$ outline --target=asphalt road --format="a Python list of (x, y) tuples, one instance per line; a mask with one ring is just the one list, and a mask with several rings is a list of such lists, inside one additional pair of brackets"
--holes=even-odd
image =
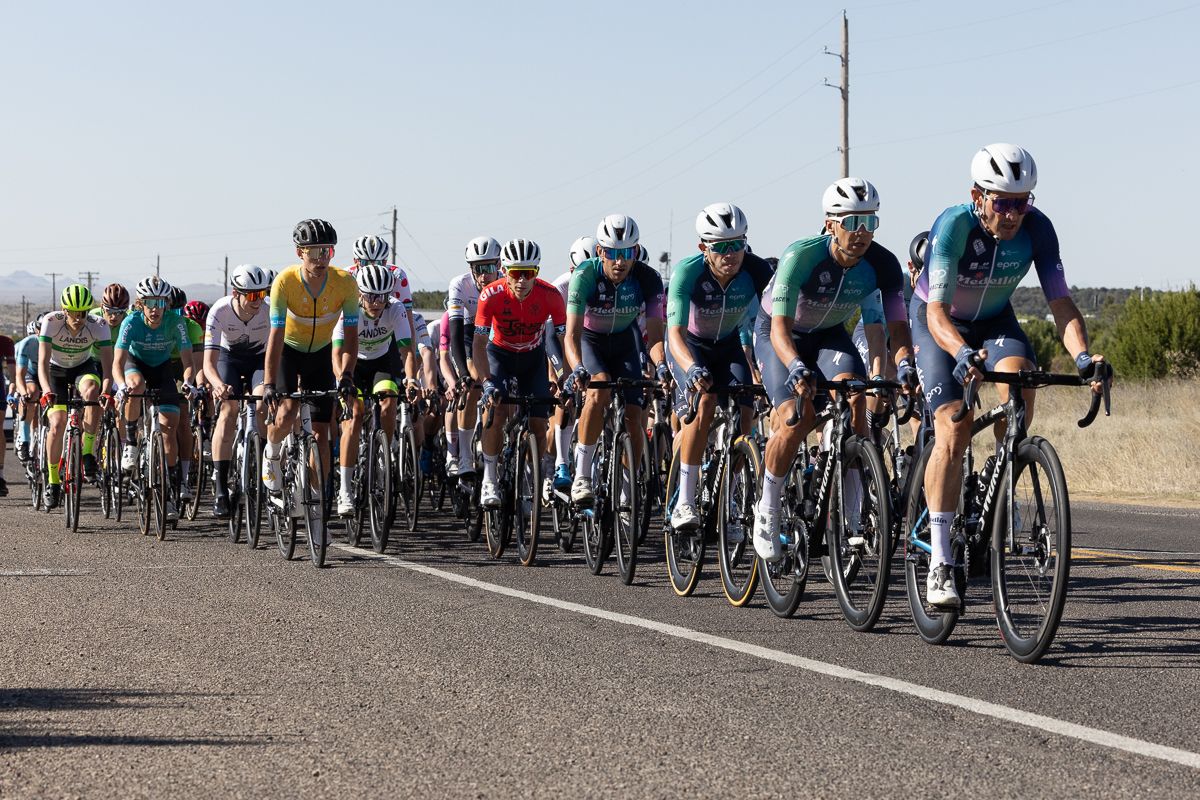
[(401, 534), (386, 559), (340, 547), (325, 570), (282, 560), (273, 545), (253, 551), (224, 539), (224, 527), (210, 521), (185, 524), (166, 543), (147, 539), (131, 524), (106, 524), (89, 501), (80, 532), (68, 535), (60, 517), (34, 514), (18, 487), (0, 506), (0, 797), (521, 796), (947, 796), (1198, 796), (1200, 789), (1200, 514), (1076, 505), (1074, 519), (1076, 551), (1067, 614), (1052, 652), (1037, 666), (1020, 665), (1006, 654), (996, 634), (986, 585), (972, 589), (973, 606), (946, 647), (928, 647), (915, 636), (899, 586), (876, 633), (855, 634), (841, 619), (828, 585), (814, 578), (797, 619), (779, 620), (759, 601), (741, 610), (727, 606), (713, 565), (693, 598), (673, 596), (656, 546), (629, 588), (612, 574), (589, 575), (580, 556), (549, 553), (535, 569), (489, 560), (482, 544), (468, 544), (458, 523), (433, 518), (418, 535)]

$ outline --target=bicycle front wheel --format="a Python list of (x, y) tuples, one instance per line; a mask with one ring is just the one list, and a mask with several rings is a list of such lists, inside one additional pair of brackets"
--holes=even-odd
[(192, 436), (192, 447), (193, 457), (192, 468), (189, 473), (187, 483), (193, 497), (184, 503), (182, 511), (185, 518), (189, 521), (194, 521), (199, 505), (204, 482), (203, 435), (199, 426), (194, 426)]
[(297, 476), (299, 483), (299, 496), (302, 506), (299, 521), (304, 527), (308, 542), (311, 560), (315, 567), (320, 568), (325, 564), (328, 542), (328, 533), (325, 523), (325, 475), (319, 447), (315, 439), (309, 438), (302, 451), (303, 459), (297, 466)]
[[(948, 639), (957, 623), (960, 612), (958, 608), (941, 609), (926, 605), (924, 599), (930, 563), (930, 535), (929, 512), (924, 491), (925, 471), (933, 448), (925, 448), (913, 471), (906, 506), (904, 533), (905, 573), (909, 607), (920, 637), (929, 644), (942, 644)], [(957, 587), (961, 599), (966, 587), (960, 583)]]
[(166, 512), (167, 493), (171, 491), (165, 447), (164, 433), (155, 430), (151, 435), (150, 452), (150, 490), (148, 499), (151, 510), (151, 529), (158, 540), (165, 540), (167, 527)]
[(66, 469), (66, 473), (63, 477), (63, 487), (65, 498), (65, 520), (67, 529), (75, 533), (78, 528), (80, 496), (82, 489), (81, 460), (80, 453), (82, 444), (81, 436), (77, 431), (65, 437), (63, 457), (63, 463)]
[(1002, 639), (1009, 652), (1020, 662), (1031, 663), (1041, 658), (1053, 641), (1063, 612), (1069, 578), (1071, 538), (1070, 508), (1065, 478), (1059, 458), (1050, 443), (1041, 437), (1029, 437), (1019, 444), (1013, 461), (1008, 464), (1001, 478), (992, 532), (992, 578), (995, 612)]
[(415, 433), (410, 429), (400, 440), (400, 462), (397, 466), (400, 477), (399, 488), (399, 503), (404, 513), (408, 531), (415, 531), (419, 520), (421, 495), (423, 488), (422, 476), (419, 467), (419, 450)]
[(378, 553), (383, 553), (388, 544), (390, 531), (389, 506), (392, 501), (393, 491), (392, 479), (393, 475), (392, 454), (388, 437), (382, 428), (376, 428), (370, 439), (368, 457), (366, 465), (367, 513), (373, 549)]
[(673, 590), (678, 596), (685, 597), (693, 593), (700, 577), (705, 548), (704, 525), (693, 532), (676, 532), (670, 524), (670, 518), (678, 499), (679, 485), (680, 454), (677, 449), (673, 455), (666, 485), (666, 503), (664, 507), (664, 541), (669, 576)]
[(542, 514), (540, 460), (536, 438), (526, 430), (517, 449), (514, 485), (514, 525), (520, 562), (524, 567), (534, 564), (538, 548)]
[(629, 585), (633, 582), (637, 561), (639, 536), (642, 521), (639, 511), (639, 490), (637, 479), (639, 462), (635, 461), (632, 440), (626, 431), (620, 431), (615, 438), (612, 452), (611, 473), (611, 486), (609, 490), (609, 499), (614, 510), (613, 517), (614, 536), (618, 570), (622, 583)]
[(262, 441), (255, 430), (247, 432), (241, 475), (242, 504), (244, 511), (244, 527), (248, 546), (251, 550), (257, 548), (261, 529), (266, 491), (261, 480)]
[(778, 562), (770, 562), (760, 559), (758, 569), (767, 603), (775, 615), (782, 618), (790, 618), (796, 613), (806, 588), (808, 571), (810, 563), (810, 529), (802, 514), (802, 509), (806, 493), (804, 471), (802, 458), (800, 462), (794, 461), (788, 472), (784, 488), (783, 529), (781, 533), (782, 557)]
[(827, 534), (827, 545), (831, 563), (830, 572), (838, 603), (849, 626), (858, 631), (869, 631), (875, 626), (883, 610), (888, 589), (891, 545), (890, 538), (890, 489), (878, 448), (867, 439), (852, 436), (843, 446), (843, 480), (840, 486), (835, 485)]
[(719, 482), (717, 529), (718, 557), (724, 593), (733, 607), (742, 607), (752, 598), (758, 582), (758, 560), (751, 545), (754, 508), (758, 501), (761, 471), (761, 460), (757, 445), (751, 440), (742, 437), (733, 444), (726, 459)]

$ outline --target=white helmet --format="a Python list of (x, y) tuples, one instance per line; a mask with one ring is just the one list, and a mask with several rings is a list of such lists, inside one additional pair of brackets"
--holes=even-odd
[(851, 213), (877, 213), (880, 205), (878, 193), (873, 185), (864, 179), (855, 177), (846, 177), (838, 180), (826, 189), (822, 198), (823, 211), (828, 215), (837, 215)]
[(277, 270), (273, 268), (267, 268), (267, 275), (269, 284), (272, 285), (279, 274)]
[(696, 231), (702, 241), (717, 241), (744, 237), (747, 233), (748, 225), (745, 214), (736, 206), (729, 203), (717, 203), (706, 206), (696, 218)]
[(595, 257), (597, 243), (595, 238), (590, 236), (581, 236), (571, 245), (570, 252), (570, 259), (572, 264), (572, 268), (578, 267), (584, 260)]
[(137, 284), (136, 289), (136, 294), (139, 299), (150, 298), (166, 298), (170, 296), (172, 292), (172, 287), (169, 283), (157, 276), (149, 276)]
[(394, 290), (395, 274), (385, 266), (376, 264), (366, 264), (360, 266), (356, 274), (356, 279), (359, 290), (365, 294), (389, 294)]
[(499, 242), (492, 237), (480, 236), (471, 240), (465, 248), (465, 259), (468, 263), (482, 261), (494, 261), (501, 258), (501, 248)]
[(27, 325), (26, 329), (27, 331), (27, 335), (32, 336), (36, 335), (40, 332), (40, 328), (36, 320), (30, 320)]
[(644, 263), (649, 263), (649, 254), (648, 250), (644, 245), (639, 243), (638, 246), (637, 261)]
[(1037, 181), (1037, 170), (1033, 157), (1023, 148), (1009, 143), (997, 143), (986, 146), (974, 155), (971, 165), (971, 174), (973, 182), (982, 189), (993, 191), (1019, 193), (1030, 192), (1035, 188)]
[(353, 248), (353, 257), (361, 262), (385, 262), (389, 256), (390, 248), (388, 244), (382, 237), (375, 235), (367, 235), (358, 238), (355, 242)]
[(540, 246), (532, 240), (524, 239), (512, 239), (505, 244), (501, 254), (502, 264), (504, 268), (538, 267), (540, 263)]
[(604, 218), (598, 226), (595, 239), (600, 246), (608, 248), (625, 248), (635, 246), (639, 240), (640, 232), (636, 222), (632, 218), (622, 214), (610, 214)]
[(240, 265), (235, 268), (230, 280), (233, 289), (244, 292), (269, 290), (271, 285), (271, 279), (263, 268), (253, 265)]

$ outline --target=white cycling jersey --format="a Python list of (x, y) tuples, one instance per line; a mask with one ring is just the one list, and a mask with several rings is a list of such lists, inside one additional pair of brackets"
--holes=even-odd
[[(408, 279), (407, 274), (403, 268), (397, 265), (387, 265), (387, 267), (394, 275), (396, 280), (393, 291), (393, 297), (401, 302), (407, 308), (411, 309), (414, 302), (411, 291), (411, 285)], [(358, 265), (353, 265), (346, 270), (352, 275), (356, 275), (358, 269)]]
[(568, 296), (570, 283), (573, 276), (573, 271), (568, 271), (554, 280), (552, 284), (561, 294), (565, 304)]
[(442, 319), (439, 318), (428, 324), (427, 329), (429, 335), (430, 347), (436, 355), (440, 351), (441, 331)]
[(261, 302), (258, 312), (244, 322), (235, 311), (232, 295), (218, 299), (211, 307), (205, 326), (204, 349), (209, 350), (223, 350), (235, 359), (256, 359), (264, 354), (270, 330), (269, 303)]
[(112, 337), (110, 327), (104, 321), (85, 316), (83, 326), (77, 334), (69, 329), (66, 312), (60, 310), (46, 314), (39, 335), (39, 342), (49, 342), (51, 346), (50, 363), (58, 367), (69, 368), (80, 366), (90, 358), (92, 347), (108, 347), (112, 345)]
[(479, 291), (475, 283), (472, 271), (468, 271), (455, 277), (449, 284), (448, 297), (448, 306), (449, 320), (461, 319), (466, 327), (474, 324), (479, 298)]
[(430, 328), (422, 314), (413, 311), (413, 319), (416, 329), (416, 334), (415, 338), (417, 347), (420, 348), (432, 349), (431, 333)]
[[(364, 308), (358, 319), (358, 360), (373, 360), (385, 356), (394, 340), (403, 348), (407, 347), (412, 337), (405, 306), (402, 302), (391, 299), (377, 318), (373, 319), (367, 315)], [(334, 331), (332, 339), (335, 346), (341, 346), (344, 341), (344, 319), (339, 319)]]

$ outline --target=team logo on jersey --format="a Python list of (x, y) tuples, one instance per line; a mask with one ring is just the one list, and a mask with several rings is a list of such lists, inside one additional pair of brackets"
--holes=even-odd
[(944, 268), (940, 268), (933, 271), (931, 274), (932, 279), (936, 282), (940, 282), (944, 280), (947, 276), (947, 270)]
[(701, 285), (702, 290), (706, 292), (711, 292), (715, 291), (715, 286), (710, 282), (706, 280)]
[(986, 246), (983, 241), (979, 239), (974, 239), (973, 246), (975, 251), (977, 255), (983, 255), (986, 251)]
[(828, 271), (823, 271), (819, 276), (819, 282), (822, 284), (828, 284), (831, 279), (831, 273)]

